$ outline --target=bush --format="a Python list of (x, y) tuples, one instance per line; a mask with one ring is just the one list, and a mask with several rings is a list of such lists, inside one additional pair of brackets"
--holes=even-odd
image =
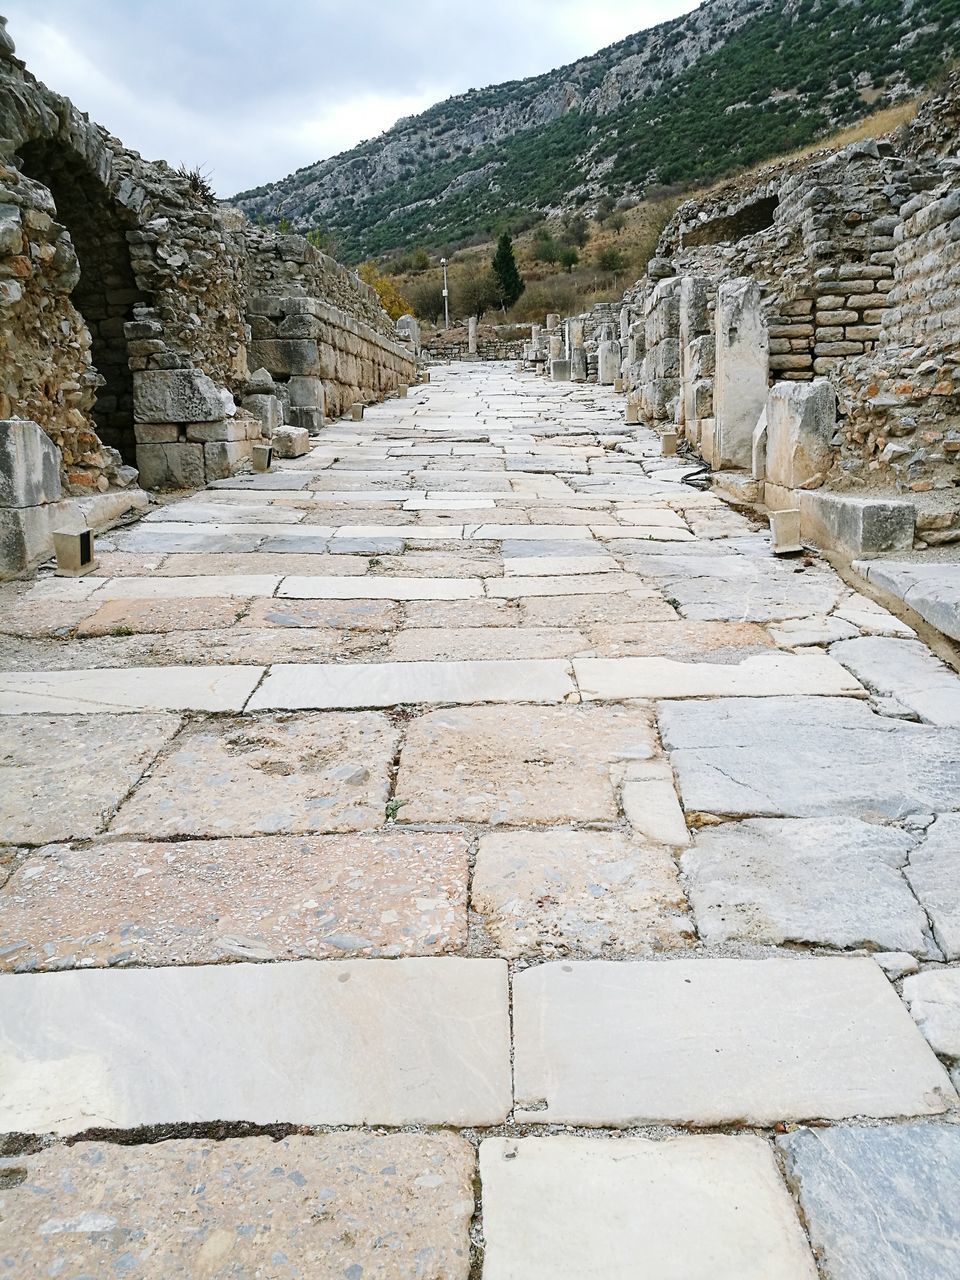
[(598, 251), (595, 257), (595, 264), (598, 270), (605, 272), (615, 273), (623, 270), (626, 264), (623, 254), (616, 248), (612, 246), (606, 246)]
[(407, 300), (399, 291), (393, 281), (386, 276), (380, 274), (374, 261), (368, 260), (361, 264), (358, 269), (358, 273), (361, 279), (376, 291), (380, 299), (381, 304), (391, 319), (395, 321), (407, 312)]

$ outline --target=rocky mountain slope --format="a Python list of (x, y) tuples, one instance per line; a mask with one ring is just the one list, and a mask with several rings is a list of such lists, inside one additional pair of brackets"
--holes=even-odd
[(922, 86), (960, 50), (960, 0), (706, 0), (695, 12), (635, 35), (575, 63), (544, 75), (469, 92), (400, 122), (378, 138), (263, 187), (239, 194), (233, 201), (251, 215), (272, 222), (286, 217), (300, 231), (316, 227), (334, 234), (344, 257), (355, 259), (419, 243), (435, 247), (491, 232), (497, 225), (520, 226), (542, 212), (594, 204), (603, 196), (638, 198), (651, 188), (709, 179), (812, 140)]

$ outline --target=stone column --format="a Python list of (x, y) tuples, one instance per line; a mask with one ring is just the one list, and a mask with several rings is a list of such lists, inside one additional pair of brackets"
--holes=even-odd
[(714, 394), (715, 423), (713, 465), (716, 470), (752, 467), (752, 433), (766, 405), (769, 376), (769, 342), (766, 324), (761, 311), (761, 295), (758, 283), (750, 278), (739, 278), (722, 283), (718, 295), (716, 319), (716, 370)]
[(468, 321), (468, 354), (473, 356), (477, 355), (478, 349), (478, 320), (476, 316), (471, 316)]

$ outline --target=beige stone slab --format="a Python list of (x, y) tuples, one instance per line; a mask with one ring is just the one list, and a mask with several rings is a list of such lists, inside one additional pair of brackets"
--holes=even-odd
[(99, 842), (89, 845), (51, 845), (21, 857), (0, 896), (5, 942), (0, 952), (0, 970), (60, 968), (83, 966), (198, 964), (232, 960), (282, 960), (350, 955), (387, 956), (442, 954), (460, 949), (466, 942), (467, 845), (462, 837), (451, 834), (408, 834), (392, 828), (376, 835), (312, 836), (162, 842)]
[(173, 553), (166, 556), (158, 573), (162, 576), (174, 576), (244, 574), (265, 574), (279, 576), (328, 576), (361, 575), (368, 571), (368, 559), (364, 557), (307, 552), (261, 552), (235, 554), (223, 552)]
[(278, 575), (223, 574), (213, 573), (206, 575), (195, 575), (180, 577), (153, 576), (144, 578), (132, 576), (114, 579), (99, 579), (89, 578), (79, 580), (96, 584), (96, 601), (162, 598), (245, 597), (273, 596), (281, 580)]
[(258, 1137), (222, 1141), (193, 1139), (129, 1146), (91, 1142), (51, 1147), (15, 1162), (26, 1176), (4, 1194), (4, 1220), (0, 1225), (0, 1251), (17, 1277), (64, 1275), (161, 1277), (165, 1280), (196, 1280), (226, 1276), (315, 1277), (416, 1276), (425, 1257), (444, 1280), (467, 1280), (470, 1263), (469, 1239), (475, 1159), (472, 1147), (457, 1135), (438, 1131), (432, 1134), (329, 1133), (282, 1138)]
[(615, 822), (620, 815), (611, 769), (622, 762), (651, 757), (655, 740), (650, 718), (644, 709), (611, 707), (513, 707), (463, 708), (428, 713), (408, 725), (394, 795), (404, 803), (399, 820), (411, 822), (474, 822), (495, 825), (558, 825), (571, 822)]
[(635, 656), (640, 657), (660, 656), (678, 659), (706, 659), (710, 661), (737, 661), (755, 651), (770, 651), (774, 646), (766, 629), (753, 623), (695, 622), (671, 620), (658, 622), (597, 623), (586, 625), (584, 629), (591, 646), (600, 656), (611, 657)]
[(652, 1123), (710, 1126), (727, 1124), (768, 1126), (787, 1121), (938, 1114), (958, 1104), (955, 1090), (880, 968), (868, 957), (771, 958), (766, 960), (704, 959), (628, 963), (603, 961), (555, 963), (523, 971), (514, 980), (516, 1118), (522, 1122), (625, 1126)]
[(0, 673), (0, 716), (47, 712), (75, 715), (98, 711), (198, 710), (219, 712), (240, 711), (261, 679), (265, 668), (249, 666), (171, 666), (153, 667)]
[(519, 556), (506, 559), (504, 565), (504, 574), (506, 578), (517, 577), (591, 575), (607, 572), (617, 572), (619, 568), (618, 562), (612, 557), (593, 555), (585, 556)]
[(154, 768), (150, 777), (120, 809), (110, 828), (113, 833), (148, 837), (253, 835), (260, 834), (355, 831), (376, 828), (383, 820), (397, 735), (386, 716), (373, 712), (249, 717), (197, 723), (188, 729)]
[(237, 598), (199, 598), (188, 600), (115, 600), (104, 603), (91, 615), (81, 622), (75, 631), (78, 637), (113, 635), (124, 635), (132, 633), (165, 633), (190, 630), (207, 630), (231, 627), (243, 613), (247, 602)]
[(583, 595), (547, 598), (527, 597), (518, 602), (524, 625), (541, 626), (578, 626), (601, 624), (617, 627), (630, 624), (677, 621), (677, 612), (650, 586), (624, 593)]
[(758, 1136), (683, 1136), (657, 1141), (641, 1138), (606, 1140), (558, 1134), (547, 1138), (488, 1138), (480, 1146), (484, 1239), (484, 1280), (583, 1280), (602, 1277), (673, 1280), (817, 1280), (818, 1271), (770, 1147)]
[(521, 620), (517, 602), (486, 599), (475, 599), (468, 602), (434, 601), (407, 602), (403, 607), (404, 623), (407, 628), (460, 628), (519, 627)]
[(173, 715), (111, 715), (100, 712), (80, 718), (42, 715), (0, 717), (0, 843), (35, 844), (74, 838), (89, 838), (104, 830), (115, 809), (181, 727), (181, 719)]
[(672, 770), (667, 760), (659, 758), (651, 760), (631, 762), (627, 767), (621, 798), (624, 815), (634, 831), (650, 841), (676, 847), (685, 847), (690, 839), (685, 817), (678, 798)]
[(642, 579), (633, 574), (616, 572), (602, 573), (591, 574), (579, 573), (574, 576), (552, 576), (518, 577), (485, 580), (486, 592), (492, 598), (516, 599), (539, 596), (578, 596), (595, 594), (602, 595), (639, 591), (644, 592), (647, 588)]
[(67, 636), (86, 618), (95, 612), (98, 607), (94, 601), (62, 602), (52, 600), (36, 601), (23, 596), (0, 600), (0, 634), (13, 635), (30, 638)]
[(492, 833), (480, 838), (472, 886), (472, 905), (504, 957), (630, 952), (641, 953), (682, 944), (694, 935), (678, 879), (676, 863), (666, 850), (630, 840), (620, 832), (551, 830)]
[(567, 628), (465, 627), (444, 628), (408, 627), (395, 634), (388, 642), (387, 655), (393, 661), (484, 660), (566, 658), (585, 649), (588, 644), (580, 632)]
[(481, 1125), (502, 1122), (510, 1108), (509, 1020), (506, 963), (444, 957), (392, 960), (304, 961), (274, 964), (95, 970), (6, 976), (0, 984), (0, 1080), (0, 1131), (73, 1134), (95, 1128), (121, 1129), (177, 1123), (247, 1122), (256, 1124), (353, 1125)]
[(706, 662), (682, 662), (660, 657), (588, 658), (574, 660), (574, 668), (583, 700), (615, 700), (627, 698), (685, 698), (735, 696), (763, 697), (804, 694), (826, 696), (865, 695), (865, 689), (839, 663), (826, 655), (770, 653), (749, 657), (736, 664), (718, 664)]
[(409, 600), (466, 600), (480, 598), (483, 594), (482, 580), (449, 578), (445, 579), (407, 578), (396, 576), (375, 576), (367, 574), (363, 579), (350, 579), (331, 577), (305, 577), (291, 576), (283, 580), (277, 593), (277, 599), (378, 599), (404, 601)]
[(309, 666), (274, 664), (248, 704), (248, 711), (311, 708), (389, 707), (424, 703), (459, 704), (485, 702), (556, 702), (577, 700), (569, 663), (562, 660), (545, 660), (430, 662), (370, 662), (362, 664), (313, 664)]

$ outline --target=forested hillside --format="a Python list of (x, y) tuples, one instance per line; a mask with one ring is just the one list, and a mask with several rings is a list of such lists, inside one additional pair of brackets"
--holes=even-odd
[(960, 51), (960, 0), (708, 0), (693, 13), (633, 36), (579, 62), (539, 77), (471, 92), (438, 105), (350, 151), (234, 199), (252, 216), (330, 235), (345, 258), (355, 260), (418, 244), (434, 248), (488, 235), (498, 228), (522, 229), (547, 212), (593, 207), (604, 197), (636, 200), (654, 188), (675, 187), (712, 178), (812, 141), (924, 86)]

